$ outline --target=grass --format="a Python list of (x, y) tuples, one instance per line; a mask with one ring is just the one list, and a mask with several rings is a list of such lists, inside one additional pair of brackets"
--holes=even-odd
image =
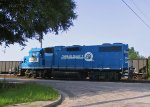
[(31, 83), (19, 84), (5, 83), (5, 86), (4, 84), (3, 86), (4, 83), (0, 83), (0, 106), (3, 106), (12, 104), (28, 102), (37, 101), (55, 100), (57, 99), (59, 95), (58, 92), (51, 87), (40, 85), (35, 83)]
[(149, 76), (147, 80), (150, 80), (150, 78)]

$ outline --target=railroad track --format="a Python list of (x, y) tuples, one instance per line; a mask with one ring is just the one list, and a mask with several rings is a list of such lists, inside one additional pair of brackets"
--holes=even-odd
[[(150, 80), (132, 80), (122, 79), (119, 81), (109, 81), (99, 80), (99, 82), (118, 82), (131, 83), (150, 83)], [(59, 80), (72, 81), (85, 81), (98, 82), (98, 81), (94, 80), (96, 81), (92, 81), (88, 79), (82, 80), (77, 79), (65, 78), (66, 79), (62, 78), (52, 78), (50, 79), (44, 79), (46, 80)], [(17, 76), (10, 74), (12, 75), (8, 74), (4, 75), (5, 74), (1, 75), (0, 74), (0, 78), (12, 78), (25, 79), (29, 79), (27, 78), (23, 76), (24, 77)], [(38, 79), (42, 79), (44, 78), (35, 78)], [(32, 79), (34, 79), (33, 77)], [(31, 78), (30, 77), (30, 79), (31, 79)]]
[(120, 82), (133, 83), (150, 83), (150, 80), (119, 80), (121, 81), (117, 81)]

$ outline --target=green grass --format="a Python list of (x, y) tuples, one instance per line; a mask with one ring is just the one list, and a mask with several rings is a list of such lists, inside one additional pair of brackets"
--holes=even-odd
[(149, 76), (147, 80), (150, 80), (150, 78)]
[(26, 102), (39, 101), (51, 100), (55, 100), (57, 99), (59, 95), (58, 92), (51, 87), (41, 85), (34, 83), (18, 84), (12, 84), (6, 83), (4, 87), (3, 83), (0, 83), (0, 106), (3, 106), (13, 104)]

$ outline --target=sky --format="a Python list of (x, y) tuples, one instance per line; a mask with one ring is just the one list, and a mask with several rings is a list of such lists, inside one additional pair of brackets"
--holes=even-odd
[[(129, 47), (134, 47), (136, 51), (138, 51), (141, 55), (146, 57), (150, 56), (150, 28), (145, 25), (121, 0), (73, 0), (75, 1), (77, 6), (75, 10), (78, 16), (77, 19), (73, 21), (74, 25), (70, 27), (68, 31), (62, 32), (59, 33), (59, 35), (55, 35), (51, 33), (46, 34), (44, 37), (43, 43), (43, 47), (57, 46), (64, 45), (62, 46), (81, 45), (100, 45), (104, 43), (124, 43), (129, 45)], [(31, 48), (40, 47), (40, 43), (36, 40), (29, 40), (26, 44), (27, 46), (22, 50), (21, 51), (22, 47), (17, 44), (11, 45), (9, 46), (11, 47), (4, 48), (4, 46), (0, 46), (0, 61), (18, 61), (22, 60), (24, 56), (28, 56), (28, 53)], [(146, 24), (150, 25), (150, 0), (123, 0), (143, 19)]]

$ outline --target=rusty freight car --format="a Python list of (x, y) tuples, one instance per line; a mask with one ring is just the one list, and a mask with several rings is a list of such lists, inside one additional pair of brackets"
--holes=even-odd
[(19, 65), (20, 61), (0, 61), (0, 74), (12, 74), (18, 70)]
[(139, 79), (137, 80), (143, 79), (147, 79), (148, 75), (148, 59), (136, 59), (132, 60), (129, 60), (129, 64), (131, 68), (132, 67), (133, 68), (133, 72), (129, 74), (131, 78), (132, 76), (132, 79)]

